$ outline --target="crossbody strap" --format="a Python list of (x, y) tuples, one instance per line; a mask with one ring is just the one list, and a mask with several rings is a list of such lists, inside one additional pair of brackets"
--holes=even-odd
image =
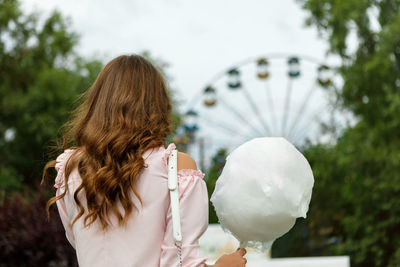
[(177, 150), (173, 150), (169, 157), (168, 164), (168, 186), (170, 197), (171, 212), (172, 216), (173, 230), (173, 235), (175, 242), (175, 246), (177, 247), (178, 253), (179, 266), (182, 267), (181, 251), (182, 239), (180, 219), (179, 202), (178, 182), (177, 173)]

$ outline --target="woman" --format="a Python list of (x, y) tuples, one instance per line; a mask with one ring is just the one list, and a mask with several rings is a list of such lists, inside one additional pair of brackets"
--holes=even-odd
[[(163, 145), (167, 136), (170, 132), (170, 120), (171, 106), (163, 77), (155, 67), (141, 56), (133, 55), (117, 57), (105, 66), (90, 89), (85, 93), (83, 102), (74, 113), (73, 119), (67, 124), (69, 128), (64, 137), (64, 152), (54, 161), (48, 163), (44, 170), (44, 174), (49, 167), (55, 167), (57, 171), (55, 185), (57, 189), (56, 196), (49, 200), (47, 207), (56, 203), (68, 240), (76, 250), (79, 265), (84, 267), (101, 266), (169, 266), (178, 266), (177, 250), (174, 244), (167, 181), (167, 172), (168, 156), (175, 147), (172, 143), (165, 149)], [(208, 199), (202, 171), (197, 170), (196, 163), (187, 154), (178, 153), (178, 173), (182, 236), (182, 252), (183, 266), (207, 266), (204, 258), (199, 255), (198, 239), (206, 230), (208, 223)], [(245, 266), (244, 249), (240, 249), (236, 252), (222, 257), (213, 266), (221, 267)], [(66, 149), (73, 142), (77, 146)]]

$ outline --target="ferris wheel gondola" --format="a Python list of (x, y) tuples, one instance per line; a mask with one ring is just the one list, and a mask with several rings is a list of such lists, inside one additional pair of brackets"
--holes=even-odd
[[(197, 135), (205, 140), (209, 151), (215, 151), (218, 147), (233, 148), (237, 145), (255, 137), (266, 136), (282, 136), (294, 143), (299, 145), (307, 138), (312, 137), (318, 130), (311, 131), (309, 125), (317, 125), (314, 114), (316, 109), (320, 109), (320, 105), (327, 107), (326, 90), (321, 89), (331, 86), (335, 73), (335, 69), (308, 56), (289, 56), (282, 54), (274, 54), (245, 60), (234, 65), (219, 73), (208, 82), (206, 88), (190, 102), (183, 127), (189, 139), (189, 146), (195, 148)], [(323, 121), (327, 108), (317, 111), (318, 118)], [(194, 113), (197, 117), (196, 121), (190, 118)]]

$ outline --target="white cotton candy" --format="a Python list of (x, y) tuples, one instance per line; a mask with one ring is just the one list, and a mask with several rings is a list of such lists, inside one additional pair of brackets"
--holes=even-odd
[(267, 137), (265, 138), (257, 138), (243, 144), (234, 150), (228, 157), (224, 168), (216, 184), (211, 200), (216, 210), (221, 226), (235, 236), (241, 243), (241, 247), (251, 247), (264, 250), (270, 247), (274, 240), (286, 233), (292, 228), (298, 217), (306, 217), (310, 201), (314, 179), (310, 165), (303, 155), (290, 143), (282, 137)]

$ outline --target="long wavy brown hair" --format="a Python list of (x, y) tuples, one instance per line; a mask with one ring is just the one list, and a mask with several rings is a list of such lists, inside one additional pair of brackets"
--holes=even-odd
[[(87, 203), (87, 213), (84, 218), (84, 225), (89, 226), (98, 219), (101, 223), (103, 230), (110, 226), (110, 211), (114, 214), (118, 220), (119, 225), (125, 224), (133, 209), (137, 208), (129, 197), (132, 189), (135, 196), (142, 202), (135, 185), (145, 165), (142, 155), (146, 150), (164, 145), (165, 140), (170, 131), (170, 120), (171, 106), (165, 83), (161, 73), (146, 59), (137, 55), (116, 57), (104, 67), (91, 87), (83, 96), (83, 102), (73, 113), (72, 121), (67, 122), (62, 144), (64, 150), (68, 148), (71, 143), (75, 143), (74, 150), (66, 165), (65, 173), (65, 191), (60, 195), (52, 198), (48, 201), (46, 209), (49, 215), (49, 207), (58, 200), (64, 197), (68, 189), (68, 178), (74, 168), (78, 169), (82, 182), (74, 193), (74, 199), (79, 209), (79, 213), (74, 219), (72, 225), (85, 214), (85, 209), (78, 197), (78, 193), (83, 190), (85, 194)], [(48, 168), (56, 166), (54, 160), (47, 163), (43, 171), (43, 179)], [(118, 202), (122, 205), (125, 213), (121, 213), (117, 207)]]

